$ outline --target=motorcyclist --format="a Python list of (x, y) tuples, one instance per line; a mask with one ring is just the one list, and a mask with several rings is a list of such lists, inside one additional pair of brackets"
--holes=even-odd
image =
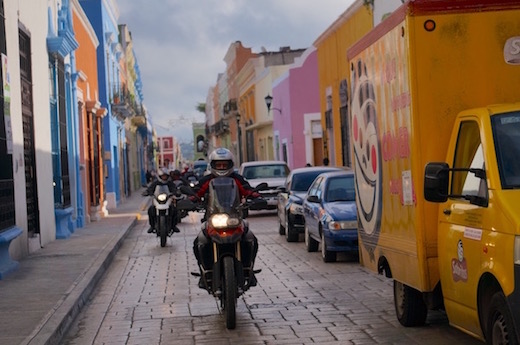
[(177, 170), (172, 170), (170, 173), (170, 177), (173, 182), (176, 186), (176, 187), (180, 187), (182, 185), (189, 186), (189, 181), (188, 183), (187, 179), (182, 176), (180, 171), (176, 169)]
[[(167, 185), (170, 193), (175, 193), (177, 189), (176, 185), (170, 179), (166, 169), (161, 167), (157, 172), (157, 179), (151, 183), (143, 194), (143, 196), (153, 195), (157, 185)], [(147, 232), (152, 233), (156, 232), (155, 226), (156, 222), (156, 209), (152, 202), (148, 210), (149, 221), (150, 227)], [(172, 231), (177, 233), (181, 231), (176, 226), (178, 222), (177, 217), (177, 211), (173, 204), (170, 205), (170, 209), (169, 213), (171, 216)]]
[[(203, 176), (199, 182), (199, 188), (195, 195), (189, 198), (193, 201), (197, 201), (204, 197), (209, 189), (210, 181), (216, 177), (230, 177), (234, 179), (242, 198), (258, 198), (262, 196), (259, 193), (253, 190), (240, 174), (234, 172), (234, 156), (228, 149), (222, 148), (217, 148), (209, 155), (210, 174)], [(211, 240), (205, 232), (204, 226), (201, 231), (195, 239), (193, 248), (195, 256), (199, 264), (208, 269), (212, 266), (213, 262), (211, 247)], [(253, 267), (258, 248), (258, 242), (256, 236), (247, 228), (241, 240), (242, 256), (243, 267)], [(253, 278), (249, 285), (256, 286), (256, 279), (253, 273)], [(199, 283), (199, 287), (204, 288), (201, 277)]]

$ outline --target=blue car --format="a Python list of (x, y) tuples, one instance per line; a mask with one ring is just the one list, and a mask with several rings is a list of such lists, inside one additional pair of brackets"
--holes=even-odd
[(305, 243), (308, 252), (314, 252), (318, 250), (320, 243), (323, 262), (335, 262), (337, 252), (347, 252), (358, 254), (357, 210), (355, 200), (354, 175), (352, 171), (338, 171), (320, 174), (313, 182), (304, 198), (303, 204)]
[(287, 242), (297, 242), (299, 239), (299, 234), (304, 232), (304, 224), (302, 204), (304, 197), (315, 178), (322, 173), (329, 171), (341, 171), (341, 168), (328, 166), (320, 166), (316, 167), (305, 167), (294, 169), (290, 172), (285, 181), (284, 185), (279, 188), (280, 191), (278, 195), (277, 206), (277, 213), (279, 221), (279, 235), (285, 235)]

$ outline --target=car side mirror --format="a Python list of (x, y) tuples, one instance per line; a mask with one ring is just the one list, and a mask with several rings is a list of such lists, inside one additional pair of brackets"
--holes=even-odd
[(312, 203), (318, 203), (320, 202), (320, 198), (319, 200), (318, 196), (314, 195), (310, 195), (307, 197), (307, 201), (308, 201)]

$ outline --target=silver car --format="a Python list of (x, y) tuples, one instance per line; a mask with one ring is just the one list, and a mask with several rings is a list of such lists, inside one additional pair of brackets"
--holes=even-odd
[(267, 209), (276, 209), (277, 205), (277, 198), (279, 189), (284, 183), (290, 171), (290, 170), (286, 162), (282, 161), (270, 161), (260, 161), (246, 162), (242, 163), (239, 170), (239, 174), (243, 176), (246, 181), (254, 188), (262, 182), (266, 182), (268, 185), (268, 189), (260, 191), (259, 192), (267, 203)]

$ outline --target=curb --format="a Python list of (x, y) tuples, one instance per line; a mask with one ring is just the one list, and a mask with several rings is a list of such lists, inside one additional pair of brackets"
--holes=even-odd
[(59, 302), (54, 307), (26, 339), (20, 344), (29, 345), (58, 345), (88, 300), (92, 292), (103, 276), (121, 246), (123, 241), (137, 222), (137, 215), (129, 220), (126, 230), (122, 231), (105, 245), (90, 267), (85, 270), (72, 285), (66, 298)]

